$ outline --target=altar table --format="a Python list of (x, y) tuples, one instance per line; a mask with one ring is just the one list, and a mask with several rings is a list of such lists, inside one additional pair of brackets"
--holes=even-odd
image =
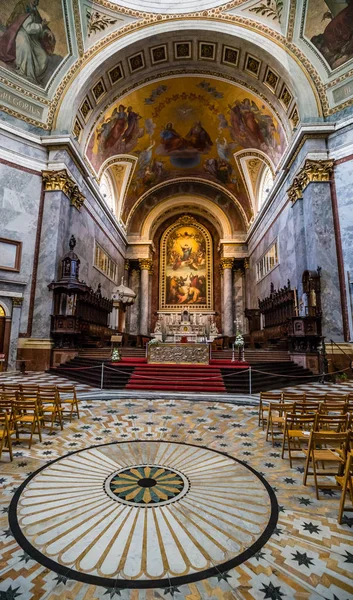
[(168, 364), (209, 364), (209, 356), (210, 352), (208, 344), (194, 343), (160, 343), (148, 345), (148, 350), (147, 359), (148, 363), (157, 364), (163, 363)]

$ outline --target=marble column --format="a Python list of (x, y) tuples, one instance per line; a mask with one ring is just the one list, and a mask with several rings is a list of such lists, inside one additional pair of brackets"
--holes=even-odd
[(139, 264), (141, 272), (140, 281), (140, 335), (149, 335), (149, 278), (150, 280), (149, 274), (152, 267), (152, 259), (140, 259)]
[(232, 270), (234, 259), (232, 258), (222, 258), (220, 262), (221, 266), (223, 270), (223, 334), (226, 336), (233, 336), (233, 301), (232, 278)]
[(16, 364), (18, 345), (18, 341), (20, 328), (21, 312), (22, 308), (23, 298), (12, 298), (12, 314), (11, 331), (9, 348), (8, 361), (8, 370), (12, 371), (16, 370)]
[(129, 283), (129, 287), (135, 291), (136, 295), (136, 299), (134, 304), (129, 307), (129, 311), (128, 332), (136, 336), (139, 332), (140, 306), (140, 270), (136, 268), (133, 268), (130, 273)]
[[(234, 271), (233, 291), (234, 305), (234, 310), (233, 314), (235, 320), (238, 319), (238, 330), (243, 333), (245, 333), (244, 326), (245, 323), (244, 318), (244, 311), (245, 307), (244, 304), (245, 300), (244, 287), (244, 273), (243, 269), (239, 268)], [(235, 332), (235, 326), (234, 329)]]

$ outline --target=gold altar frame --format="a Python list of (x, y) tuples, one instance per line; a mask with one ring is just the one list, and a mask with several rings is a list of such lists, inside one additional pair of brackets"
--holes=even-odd
[[(186, 308), (189, 312), (206, 311), (213, 311), (213, 263), (212, 240), (211, 233), (192, 216), (184, 215), (166, 229), (161, 238), (160, 245), (160, 265), (159, 288), (159, 311), (166, 310), (177, 313)], [(168, 304), (166, 300), (167, 256), (167, 245), (170, 234), (175, 230), (184, 225), (193, 227), (199, 230), (205, 238), (206, 246), (206, 251), (205, 255), (206, 261), (206, 303), (194, 304)]]

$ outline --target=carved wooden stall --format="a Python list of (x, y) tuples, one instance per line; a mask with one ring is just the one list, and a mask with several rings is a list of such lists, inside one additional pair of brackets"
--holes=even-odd
[(259, 311), (262, 316), (262, 321), (263, 327), (261, 331), (254, 331), (251, 335), (251, 339), (254, 344), (260, 344), (264, 345), (273, 344), (286, 348), (288, 344), (287, 340), (290, 329), (290, 319), (295, 316), (296, 304), (296, 291), (291, 288), (289, 279), (287, 285), (276, 291), (272, 282), (269, 296), (259, 301)]
[(102, 296), (100, 283), (96, 292), (84, 282), (79, 280), (79, 271), (80, 261), (74, 250), (76, 243), (75, 236), (71, 236), (69, 245), (71, 250), (62, 258), (61, 277), (58, 281), (54, 281), (47, 287), (54, 292), (54, 308), (51, 320), (51, 334), (54, 343), (53, 354), (53, 365), (57, 364), (75, 355), (81, 346), (104, 346), (115, 331), (108, 326), (108, 317), (113, 307), (113, 302), (109, 299)]

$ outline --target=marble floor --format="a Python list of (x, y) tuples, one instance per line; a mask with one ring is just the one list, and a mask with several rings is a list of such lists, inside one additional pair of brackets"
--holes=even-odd
[(279, 448), (265, 441), (263, 431), (258, 428), (256, 407), (219, 402), (143, 398), (87, 399), (89, 393), (85, 389), (80, 419), (44, 435), (42, 443), (36, 442), (30, 450), (24, 442), (14, 448), (15, 458), (11, 464), (5, 453), (0, 463), (0, 600), (54, 599), (83, 600), (118, 598), (125, 600), (157, 600), (310, 599), (348, 600), (353, 598), (353, 513), (346, 512), (342, 526), (337, 523), (339, 494), (328, 490), (316, 501), (313, 486), (302, 486), (303, 460), (295, 460), (291, 470), (287, 460), (281, 460)]

